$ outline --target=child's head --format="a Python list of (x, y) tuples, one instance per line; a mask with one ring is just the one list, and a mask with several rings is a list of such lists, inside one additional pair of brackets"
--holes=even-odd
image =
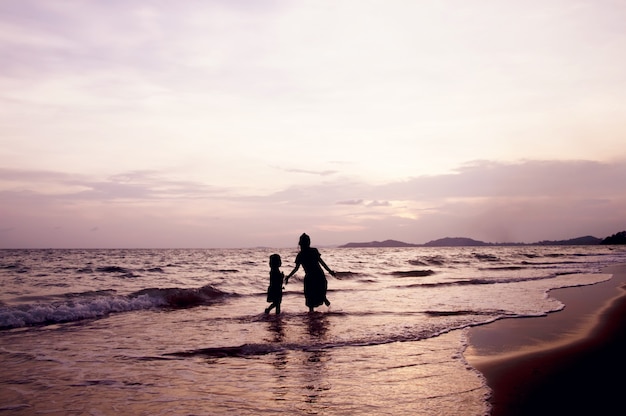
[(270, 254), (269, 263), (270, 267), (276, 268), (281, 266), (283, 264), (282, 263), (280, 255), (276, 254), (272, 254), (271, 256)]

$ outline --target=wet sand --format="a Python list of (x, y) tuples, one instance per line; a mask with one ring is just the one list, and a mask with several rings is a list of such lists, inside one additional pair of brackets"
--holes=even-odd
[(565, 304), (565, 309), (544, 317), (502, 320), (483, 326), (472, 328), (468, 331), (469, 345), (465, 353), (466, 360), (484, 375), (493, 393), (490, 400), (493, 416), (531, 415), (544, 415), (623, 414), (623, 378), (626, 373), (626, 265), (608, 267), (604, 272), (614, 275), (609, 281), (590, 286), (553, 290), (549, 294)]

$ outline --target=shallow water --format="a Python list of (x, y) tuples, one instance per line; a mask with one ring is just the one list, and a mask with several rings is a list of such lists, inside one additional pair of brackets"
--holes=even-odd
[(2, 250), (0, 260), (0, 277), (4, 288), (0, 302), (0, 409), (16, 414), (297, 414), (373, 414), (480, 415), (488, 412), (487, 398), (489, 391), (480, 375), (463, 361), (464, 328), (503, 317), (541, 315), (564, 306), (545, 294), (550, 288), (597, 283), (611, 276), (598, 273), (607, 265), (624, 262), (625, 252), (601, 246), (587, 247), (520, 247), (373, 249), (320, 249), (326, 262), (340, 274), (329, 280), (331, 307), (307, 314), (302, 293), (301, 271), (287, 284), (281, 316), (263, 314), (269, 272), (268, 257), (273, 251), (283, 255), (283, 272), (292, 269), (295, 250)]
[[(463, 363), (459, 355), (460, 331), (425, 340), (369, 345), (329, 346), (328, 339), (332, 337), (333, 318), (326, 313), (297, 315), (286, 318), (272, 317), (257, 324), (253, 334), (247, 332), (243, 338), (253, 337), (263, 346), (203, 347), (213, 343), (201, 334), (211, 326), (198, 314), (181, 313), (165, 326), (158, 325), (159, 313), (141, 312), (133, 319), (121, 316), (84, 324), (34, 330), (8, 335), (2, 341), (12, 344), (18, 337), (20, 346), (3, 348), (3, 383), (2, 403), (26, 414), (87, 414), (91, 413), (156, 414), (423, 414), (482, 414), (485, 410), (484, 395), (488, 392), (479, 376)], [(198, 346), (190, 350), (180, 350), (179, 344)], [(300, 343), (290, 343), (289, 339), (297, 339)]]

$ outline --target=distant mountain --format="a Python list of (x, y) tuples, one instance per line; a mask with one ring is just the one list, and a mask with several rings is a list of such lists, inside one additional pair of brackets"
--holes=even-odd
[(532, 243), (489, 243), (464, 237), (456, 237), (452, 238), (448, 237), (430, 241), (424, 244), (415, 244), (394, 240), (377, 241), (367, 242), (352, 242), (339, 246), (339, 248), (368, 248), (401, 247), (455, 247), (500, 246), (523, 246), (546, 245), (587, 245), (610, 244), (626, 244), (626, 230), (603, 240), (592, 236), (586, 236), (565, 240), (548, 240)]
[(542, 241), (532, 244), (535, 245), (595, 245), (600, 244), (602, 240), (598, 238), (591, 236), (583, 236), (585, 237), (580, 237), (572, 239), (566, 240), (551, 241), (549, 240)]
[(441, 239), (429, 241), (423, 246), (430, 247), (448, 247), (471, 246), (482, 246), (493, 245), (493, 244), (480, 241), (469, 238), (461, 237), (449, 238), (451, 237), (446, 237)]
[(600, 242), (600, 244), (610, 245), (625, 244), (626, 244), (626, 231), (622, 231), (615, 234), (605, 238), (605, 239)]
[(339, 248), (363, 248), (405, 247), (443, 247), (466, 246), (481, 246), (492, 245), (492, 244), (467, 238), (460, 238), (462, 237), (452, 238), (447, 237), (440, 239), (431, 241), (425, 244), (415, 244), (394, 240), (377, 241), (367, 242), (352, 242), (339, 246)]

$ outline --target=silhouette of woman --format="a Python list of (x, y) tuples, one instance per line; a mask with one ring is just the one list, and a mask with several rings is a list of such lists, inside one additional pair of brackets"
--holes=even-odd
[(322, 267), (328, 271), (333, 277), (336, 273), (330, 269), (322, 259), (321, 255), (317, 249), (310, 246), (310, 237), (305, 233), (300, 236), (299, 242), (300, 250), (296, 257), (294, 269), (286, 276), (285, 283), (287, 284), (290, 277), (302, 266), (305, 272), (304, 283), (304, 287), (305, 303), (311, 313), (315, 307), (321, 306), (322, 304), (331, 305), (326, 296), (327, 288), (327, 280)]

